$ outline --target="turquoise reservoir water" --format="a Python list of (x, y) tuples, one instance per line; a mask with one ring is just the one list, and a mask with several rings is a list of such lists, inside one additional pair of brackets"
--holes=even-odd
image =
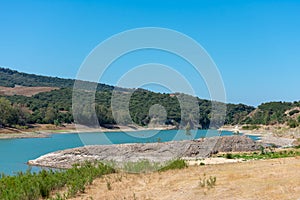
[[(76, 134), (78, 133), (62, 134), (53, 134), (48, 138), (37, 138), (15, 139), (4, 139), (0, 140), (0, 172), (3, 173), (12, 175), (16, 172), (25, 171), (29, 168), (25, 163), (29, 160), (34, 159), (40, 156), (54, 151), (83, 146), (85, 145), (106, 144), (136, 143), (161, 142), (176, 140), (180, 140), (193, 139), (205, 137), (218, 136), (218, 130), (200, 130), (187, 132), (182, 130), (165, 130), (163, 131), (142, 131), (130, 132), (130, 134), (120, 132), (98, 133), (84, 133)], [(226, 131), (222, 131), (222, 136), (228, 135), (232, 135), (232, 132)], [(31, 171), (37, 171), (41, 169), (37, 167), (32, 167)], [(252, 139), (256, 140), (259, 138), (252, 135)]]

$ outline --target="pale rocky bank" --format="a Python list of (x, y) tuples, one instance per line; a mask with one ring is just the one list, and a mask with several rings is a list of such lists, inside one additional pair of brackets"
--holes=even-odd
[(223, 137), (215, 137), (199, 139), (195, 140), (175, 141), (160, 143), (144, 143), (142, 144), (138, 143), (126, 144), (104, 145), (95, 145), (69, 149), (55, 152), (44, 155), (34, 160), (27, 161), (29, 165), (43, 166), (57, 168), (70, 168), (73, 164), (88, 161), (104, 161), (117, 163), (134, 162), (145, 160), (152, 162), (157, 162), (161, 163), (180, 158), (186, 158), (201, 159), (209, 157), (214, 153), (223, 152), (241, 152), (258, 150), (261, 144), (252, 140), (246, 136), (225, 136)]

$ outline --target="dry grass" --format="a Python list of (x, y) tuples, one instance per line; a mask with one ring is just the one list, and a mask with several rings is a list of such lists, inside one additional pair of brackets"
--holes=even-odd
[(13, 88), (9, 87), (6, 87), (0, 86), (0, 94), (3, 95), (11, 96), (16, 95), (20, 95), (27, 96), (29, 97), (42, 92), (48, 92), (59, 88), (53, 87), (34, 87), (18, 86)]
[[(279, 199), (300, 199), (300, 157), (294, 158), (251, 161), (242, 163), (222, 164), (215, 165), (195, 166), (185, 169), (168, 171), (160, 173), (140, 174), (113, 174), (109, 175), (104, 178), (95, 180), (93, 185), (88, 188), (86, 193), (75, 198), (72, 200), (91, 199), (99, 199), (103, 200), (110, 199), (135, 199), (139, 200), (144, 199), (163, 200), (176, 199), (180, 200), (191, 199)], [(204, 188), (200, 186), (200, 179), (204, 177), (214, 176), (217, 179), (216, 184), (213, 188)], [(110, 189), (107, 188), (107, 181), (109, 181)]]

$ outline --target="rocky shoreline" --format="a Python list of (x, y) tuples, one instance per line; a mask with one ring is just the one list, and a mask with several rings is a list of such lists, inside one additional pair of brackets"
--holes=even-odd
[[(250, 136), (250, 135), (255, 136), (259, 136), (260, 138), (259, 142), (266, 144), (272, 144), (279, 147), (290, 147), (296, 145), (297, 141), (297, 138), (300, 138), (300, 133), (298, 129), (293, 130), (289, 129), (285, 130), (284, 128), (277, 128), (281, 126), (278, 126), (273, 125), (271, 126), (263, 126), (258, 129), (250, 130), (243, 130), (242, 127), (230, 126), (224, 126), (218, 130), (225, 130), (235, 132), (237, 129), (241, 135), (242, 134)], [(279, 134), (278, 130), (280, 130), (282, 129), (283, 133)]]
[(239, 152), (254, 151), (259, 149), (260, 143), (256, 142), (245, 136), (226, 136), (222, 137), (214, 137), (195, 140), (175, 141), (160, 143), (149, 143), (139, 144), (135, 143), (131, 144), (101, 145), (88, 146), (64, 150), (51, 153), (42, 156), (34, 160), (27, 161), (29, 165), (57, 168), (70, 168), (73, 164), (80, 163), (87, 161), (91, 161), (112, 162), (118, 165), (119, 164), (130, 162), (136, 162), (144, 160), (157, 163), (163, 163), (174, 159), (183, 158), (188, 158), (201, 159), (209, 157), (214, 153), (223, 152)]

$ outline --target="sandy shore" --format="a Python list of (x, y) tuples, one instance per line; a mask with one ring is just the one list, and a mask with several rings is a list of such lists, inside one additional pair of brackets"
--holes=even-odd
[(41, 138), (50, 137), (52, 133), (53, 134), (79, 133), (92, 132), (117, 132), (121, 131), (125, 132), (136, 131), (159, 130), (171, 130), (176, 128), (173, 126), (163, 126), (146, 128), (142, 127), (132, 126), (121, 126), (110, 128), (103, 128), (105, 127), (97, 128), (91, 128), (83, 126), (76, 126), (73, 124), (68, 124), (63, 127), (56, 127), (53, 125), (44, 125), (38, 124), (40, 125), (35, 125), (36, 127), (25, 130), (16, 129), (10, 128), (0, 128), (0, 139), (6, 139), (27, 138)]
[(222, 164), (231, 163), (244, 162), (243, 159), (228, 159), (221, 157), (208, 157), (210, 158), (200, 159), (195, 159), (187, 158), (183, 158), (187, 163), (190, 166), (200, 165), (203, 164), (207, 165)]
[(36, 132), (27, 132), (23, 133), (16, 133), (6, 134), (8, 133), (4, 134), (0, 134), (0, 139), (13, 139), (30, 138), (43, 138), (51, 136), (49, 135), (51, 134)]
[[(46, 125), (38, 124), (33, 128), (25, 130), (14, 129), (10, 128), (4, 129), (0, 129), (0, 139), (25, 138), (40, 138), (49, 137), (53, 134), (75, 133), (94, 132), (115, 132), (122, 131), (126, 132), (135, 131), (158, 130), (171, 130), (177, 128), (173, 126), (168, 126), (150, 127), (148, 128), (144, 127), (140, 127), (132, 125), (126, 126), (115, 126), (111, 128), (103, 128), (105, 127), (97, 128), (91, 128), (84, 126), (80, 126), (73, 124), (67, 124), (62, 127), (57, 127), (53, 125)], [(257, 130), (242, 130), (242, 127), (228, 126), (224, 126), (218, 130), (234, 131), (233, 132), (238, 130), (240, 134), (246, 135), (261, 136), (261, 143), (272, 144), (283, 147), (289, 147), (294, 145), (298, 145), (300, 134), (297, 130), (287, 129), (283, 127), (278, 128), (278, 126), (261, 126), (261, 128)]]

